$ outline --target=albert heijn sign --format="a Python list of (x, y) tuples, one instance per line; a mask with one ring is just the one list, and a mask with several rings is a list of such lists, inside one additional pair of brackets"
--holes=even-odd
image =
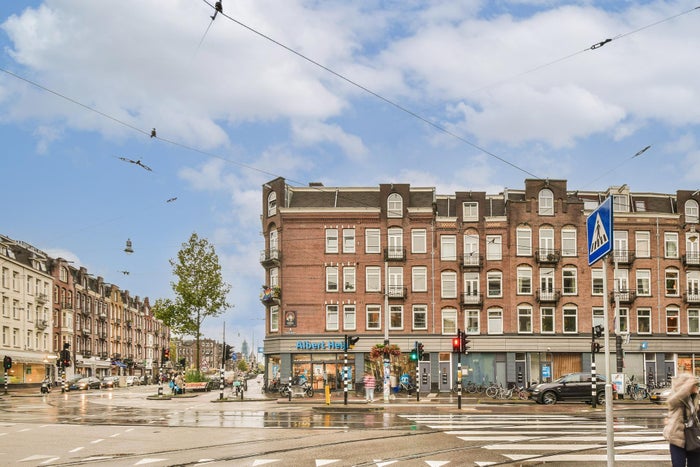
[(608, 197), (605, 201), (596, 208), (587, 218), (587, 233), (588, 259), (589, 267), (607, 254), (613, 250), (613, 220), (612, 197)]

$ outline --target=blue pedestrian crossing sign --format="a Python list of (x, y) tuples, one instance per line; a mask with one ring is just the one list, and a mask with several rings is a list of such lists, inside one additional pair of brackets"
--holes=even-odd
[(609, 197), (588, 216), (587, 221), (587, 233), (588, 259), (589, 267), (613, 250), (613, 226), (612, 203), (612, 197)]

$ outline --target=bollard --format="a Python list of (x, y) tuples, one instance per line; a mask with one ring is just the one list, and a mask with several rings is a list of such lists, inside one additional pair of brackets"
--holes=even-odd
[(324, 387), (325, 395), (325, 399), (326, 405), (330, 405), (331, 401), (331, 396), (330, 387), (327, 383)]
[(289, 376), (288, 389), (288, 399), (290, 403), (292, 400), (292, 376)]

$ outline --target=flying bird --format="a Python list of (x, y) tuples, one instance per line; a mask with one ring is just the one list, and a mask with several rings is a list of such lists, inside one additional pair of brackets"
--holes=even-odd
[(215, 20), (216, 17), (218, 13), (223, 11), (222, 6), (222, 2), (220, 1), (216, 1), (215, 6), (215, 12), (213, 16), (211, 16), (212, 21)]
[(152, 171), (152, 169), (141, 162), (141, 160), (134, 160), (124, 157), (119, 157), (120, 160), (134, 164), (139, 166), (143, 168), (148, 171)]
[(124, 270), (120, 271), (117, 271), (123, 274), (124, 275), (129, 275), (129, 271)]
[(151, 132), (150, 137), (153, 138), (157, 136), (156, 132), (156, 128), (153, 128)]
[(171, 197), (173, 198), (168, 198), (170, 199), (166, 200), (166, 203), (170, 203), (178, 199), (176, 198), (178, 197)]

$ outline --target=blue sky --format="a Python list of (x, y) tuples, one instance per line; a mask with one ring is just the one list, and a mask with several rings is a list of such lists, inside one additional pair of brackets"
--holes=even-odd
[[(505, 187), (519, 189), (530, 175), (568, 180), (569, 189), (601, 189), (626, 183), (637, 192), (667, 192), (700, 188), (700, 38), (698, 1), (372, 1), (224, 0), (224, 13), (210, 25), (211, 6), (204, 1), (102, 0), (49, 0), (0, 2), (0, 116), (2, 212), (0, 232), (87, 267), (89, 271), (142, 297), (172, 297), (170, 263), (193, 231), (213, 243), (232, 289), (229, 301), (235, 306), (222, 317), (205, 322), (205, 335), (219, 339), (225, 322), (228, 341), (262, 344), (263, 312), (258, 295), (264, 272), (259, 264), (261, 184), (281, 175), (295, 185), (321, 181), (327, 186), (373, 186), (394, 181), (436, 187), (441, 195), (468, 189), (499, 193)], [(259, 32), (347, 78), (342, 79), (250, 30)], [(118, 156), (141, 161), (153, 171), (118, 160)], [(133, 241), (134, 255), (123, 253), (127, 237)], [(649, 144), (653, 147), (639, 158), (631, 157)], [(590, 47), (609, 38), (613, 40), (598, 48)], [(147, 136), (155, 126), (159, 139)]]

